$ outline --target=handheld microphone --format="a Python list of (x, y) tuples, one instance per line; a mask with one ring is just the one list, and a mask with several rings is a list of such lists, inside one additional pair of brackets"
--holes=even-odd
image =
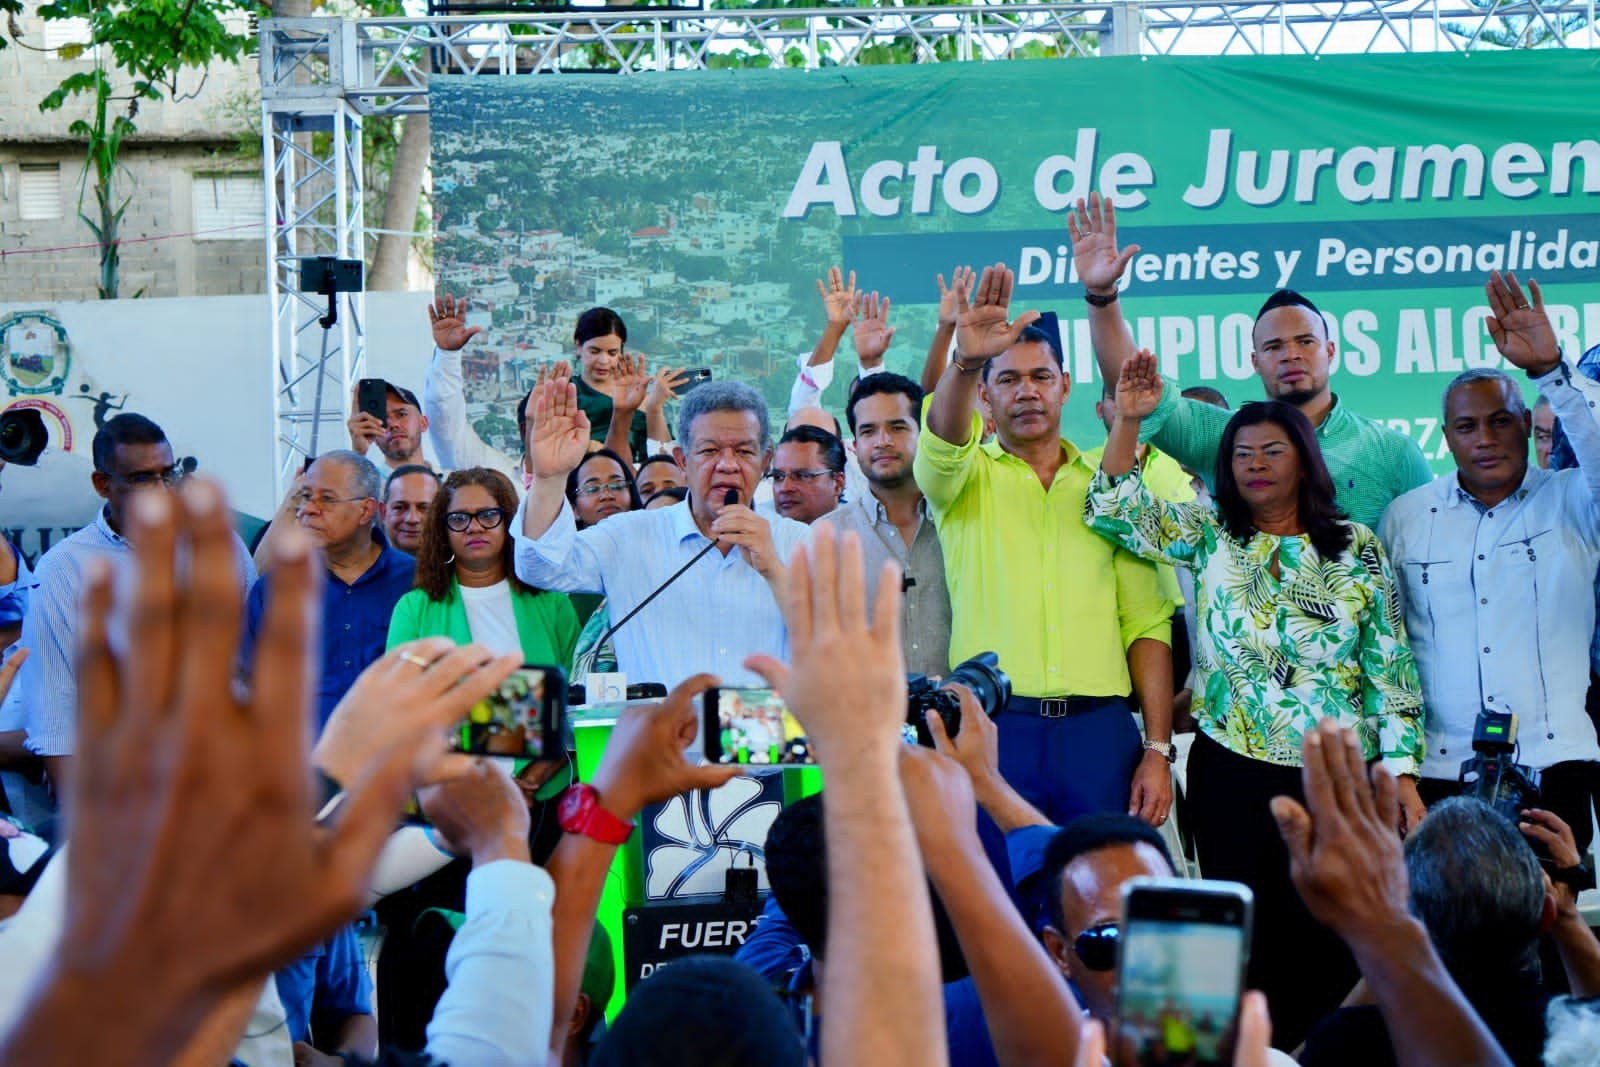
[[(676, 581), (690, 568), (719, 544), (721, 539), (713, 537), (710, 543), (668, 578), (630, 611), (603, 634), (594, 647), (602, 648), (617, 630)], [(729, 487), (724, 493), (724, 507), (739, 504), (739, 490)]]

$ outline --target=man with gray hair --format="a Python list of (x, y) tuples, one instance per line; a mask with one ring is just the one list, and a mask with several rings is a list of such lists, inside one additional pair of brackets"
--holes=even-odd
[[(373, 462), (350, 450), (326, 452), (310, 466), (294, 499), (296, 520), (317, 542), (328, 579), (324, 582), (321, 632), (322, 660), (317, 700), (319, 730), (359, 674), (385, 652), (390, 618), (396, 603), (413, 586), (415, 559), (391, 546), (377, 523), (384, 482)], [(248, 598), (242, 663), (250, 663), (273, 572), (269, 572), (254, 584)]]
[(1393, 564), (1426, 702), (1426, 754), (1418, 790), (1426, 803), (1457, 792), (1461, 762), (1471, 757), (1474, 722), (1483, 710), (1519, 716), (1518, 761), (1540, 771), (1544, 805), (1571, 826), (1584, 853), (1593, 834), (1589, 799), (1600, 776), (1600, 742), (1584, 707), (1596, 610), (1593, 583), (1600, 554), (1600, 385), (1570, 371), (1558, 347), (1537, 284), (1530, 282), (1531, 306), (1514, 276), (1494, 274), (1487, 287), (1492, 316), (1485, 321), (1497, 348), (1510, 364), (1524, 371), (1561, 420), (1581, 466), (1555, 473), (1530, 466), (1528, 443), (1533, 424), (1518, 382), (1500, 370), (1474, 368), (1454, 378), (1444, 393), (1444, 430), (1457, 470), (1397, 499), (1387, 511), (1380, 532)]
[(671, 687), (702, 670), (715, 673), (725, 685), (763, 685), (742, 663), (754, 653), (787, 659), (787, 638), (778, 605), (786, 564), (795, 546), (807, 540), (808, 527), (792, 520), (759, 514), (748, 506), (772, 453), (768, 406), (754, 388), (735, 382), (710, 382), (689, 393), (681, 402), (675, 458), (687, 473), (688, 499), (671, 507), (623, 513), (579, 532), (565, 493), (566, 476), (585, 458), (589, 436), (588, 419), (577, 406), (576, 387), (569, 381), (548, 381), (535, 389), (525, 448), (534, 480), (512, 526), (516, 544), (516, 572), (522, 580), (541, 589), (605, 594), (614, 623), (618, 666), (631, 682), (659, 682)]
[[(1407, 838), (1404, 850), (1412, 912), (1422, 924), (1451, 977), (1514, 1065), (1529, 1067), (1540, 1065), (1546, 1030), (1545, 1011), (1552, 996), (1541, 987), (1538, 965), (1540, 937), (1554, 922), (1556, 904), (1532, 849), (1513, 823), (1476, 798), (1451, 798), (1440, 803)], [(1398, 1062), (1379, 1008), (1374, 1003), (1340, 1009), (1312, 1029), (1299, 1059), (1302, 1067), (1343, 1067), (1348, 1064), (1382, 1067)]]

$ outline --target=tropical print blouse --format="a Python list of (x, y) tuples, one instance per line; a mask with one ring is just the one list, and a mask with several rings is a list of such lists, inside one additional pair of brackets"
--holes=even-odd
[(1188, 568), (1196, 574), (1196, 637), (1194, 653), (1199, 680), (1192, 708), (1200, 730), (1235, 753), (1279, 765), (1300, 765), (1302, 737), (1322, 719), (1330, 717), (1355, 731), (1369, 760), (1380, 756), (1393, 774), (1416, 774), (1423, 754), (1422, 699), (1418, 674), (1406, 637), (1392, 572), (1379, 540), (1368, 527), (1354, 523), (1352, 545), (1336, 559), (1320, 555), (1306, 536), (1278, 536), (1258, 532), (1243, 544), (1227, 533), (1215, 511), (1203, 504), (1161, 502), (1146, 489), (1136, 470), (1113, 480), (1099, 469), (1090, 484), (1084, 515), (1090, 528), (1144, 558)]

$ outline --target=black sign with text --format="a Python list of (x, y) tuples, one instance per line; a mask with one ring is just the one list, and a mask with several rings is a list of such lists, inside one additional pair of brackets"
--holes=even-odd
[(625, 909), (623, 923), (625, 987), (630, 992), (639, 981), (673, 960), (692, 955), (713, 954), (732, 955), (755, 930), (765, 901), (759, 899), (743, 903), (731, 903), (712, 897), (696, 902), (654, 902)]

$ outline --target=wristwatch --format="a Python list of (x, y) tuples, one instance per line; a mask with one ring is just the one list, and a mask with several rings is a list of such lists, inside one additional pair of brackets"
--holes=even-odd
[(627, 841), (636, 825), (618, 818), (600, 806), (598, 791), (591, 785), (577, 782), (563, 792), (558, 804), (558, 822), (563, 831), (582, 835), (604, 844), (619, 845)]
[(1177, 751), (1174, 745), (1169, 742), (1145, 739), (1141, 745), (1144, 750), (1156, 752), (1167, 760), (1168, 764), (1175, 764), (1177, 757)]
[(1085, 289), (1084, 298), (1089, 305), (1098, 308), (1105, 308), (1116, 302), (1119, 296), (1119, 291), (1115, 289), (1109, 294), (1099, 294)]
[(1581, 862), (1570, 867), (1549, 869), (1548, 873), (1552, 881), (1560, 882), (1570, 887), (1575, 895), (1583, 891), (1596, 888), (1596, 877), (1594, 871)]

